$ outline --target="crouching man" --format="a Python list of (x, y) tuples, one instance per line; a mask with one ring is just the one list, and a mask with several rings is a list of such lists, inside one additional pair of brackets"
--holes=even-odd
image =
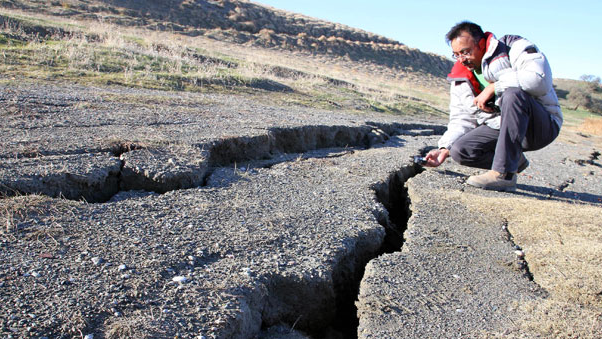
[(450, 117), (447, 130), (438, 142), (438, 148), (431, 151), (426, 155), (427, 166), (434, 167), (441, 165), (450, 155), (458, 164), (490, 170), (482, 174), (468, 177), (467, 183), (480, 188), (502, 191), (512, 191), (516, 189), (517, 175), (530, 164), (522, 152), (538, 150), (550, 144), (558, 135), (563, 121), (563, 117), (553, 85), (550, 66), (546, 58), (533, 43), (519, 36), (507, 35), (497, 39), (491, 32), (484, 33), (479, 25), (466, 21), (453, 26), (446, 36), (447, 41), (451, 46), (455, 63), (447, 79), (451, 82), (450, 95)]

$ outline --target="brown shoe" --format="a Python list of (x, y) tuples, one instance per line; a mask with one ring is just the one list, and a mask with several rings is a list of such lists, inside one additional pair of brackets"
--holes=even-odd
[(490, 190), (503, 191), (516, 191), (516, 186), (517, 178), (516, 174), (510, 174), (512, 178), (510, 179), (506, 179), (507, 175), (504, 173), (499, 173), (493, 170), (491, 170), (483, 174), (474, 176), (470, 176), (467, 181), (469, 185), (481, 188)]

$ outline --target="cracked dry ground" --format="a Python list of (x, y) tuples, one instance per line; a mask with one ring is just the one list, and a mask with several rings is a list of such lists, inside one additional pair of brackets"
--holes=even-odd
[[(387, 116), (361, 116), (292, 107), (269, 107), (238, 96), (155, 92), (120, 88), (44, 87), (15, 86), (3, 91), (2, 185), (6, 198), (1, 200), (6, 226), (1, 237), (0, 295), (2, 306), (0, 329), (3, 336), (56, 338), (92, 335), (96, 338), (143, 337), (215, 338), (392, 337), (450, 333), (464, 334), (497, 329), (512, 316), (505, 307), (513, 301), (546, 296), (519, 270), (508, 270), (503, 262), (514, 261), (512, 243), (499, 234), (500, 221), (476, 218), (459, 204), (440, 205), (430, 192), (436, 189), (463, 191), (465, 170), (452, 165), (441, 170), (424, 172), (408, 182), (413, 214), (403, 251), (383, 255), (369, 263), (358, 301), (359, 330), (354, 305), (366, 262), (386, 251), (400, 250), (407, 214), (403, 182), (418, 171), (408, 160), (435, 143), (442, 126)], [(566, 198), (584, 180), (580, 177), (570, 182), (570, 171), (563, 171), (550, 182), (548, 176), (531, 175), (519, 189), (530, 194)], [(565, 156), (565, 164), (572, 169), (587, 166), (598, 176), (597, 158), (584, 164)], [(582, 197), (597, 199), (596, 191), (578, 190)], [(488, 285), (491, 280), (501, 287), (494, 294)], [(457, 214), (437, 213), (445, 207), (454, 209)], [(471, 294), (462, 288), (473, 285)]]

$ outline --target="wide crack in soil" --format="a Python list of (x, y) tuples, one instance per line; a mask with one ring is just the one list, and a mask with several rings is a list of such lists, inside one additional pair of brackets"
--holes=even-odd
[[(333, 268), (332, 277), (332, 286), (317, 286), (334, 292), (334, 309), (326, 310), (327, 314), (316, 313), (308, 315), (314, 320), (302, 321), (308, 324), (320, 324), (316, 327), (307, 327), (300, 325), (299, 329), (304, 331), (316, 338), (357, 338), (357, 327), (359, 323), (355, 304), (365, 267), (369, 261), (384, 253), (389, 253), (400, 250), (403, 244), (403, 236), (410, 214), (408, 193), (404, 185), (407, 180), (421, 172), (421, 168), (416, 165), (408, 165), (400, 168), (389, 175), (387, 179), (372, 186), (377, 201), (385, 207), (387, 213), (375, 212), (378, 217), (378, 221), (385, 229), (386, 235), (381, 247), (377, 252), (361, 249), (364, 240), (358, 238), (352, 251), (344, 258), (340, 258)], [(301, 153), (313, 150), (337, 147), (346, 150), (350, 148), (367, 149), (383, 143), (393, 135), (431, 135), (437, 133), (433, 126), (407, 125), (396, 124), (353, 127), (337, 126), (332, 127), (312, 126), (295, 129), (271, 130), (268, 135), (251, 138), (235, 138), (218, 141), (209, 148), (202, 177), (199, 182), (190, 182), (163, 190), (143, 183), (148, 182), (140, 179), (141, 187), (128, 187), (163, 193), (170, 190), (202, 186), (206, 184), (206, 179), (218, 166), (228, 166), (238, 162), (253, 161), (267, 167), (279, 162), (288, 160), (278, 160), (274, 155)], [(321, 295), (322, 291), (311, 291), (312, 286), (300, 286), (298, 281), (289, 281), (284, 277), (274, 277), (271, 282), (270, 292), (279, 298), (278, 291), (306, 293), (317, 299), (324, 298), (325, 303), (333, 296)], [(127, 164), (127, 160), (123, 160), (124, 156), (136, 151), (144, 152), (143, 147), (121, 147), (115, 155), (122, 159), (121, 170), (117, 176), (119, 180), (119, 187), (123, 187), (123, 171)], [(281, 319), (290, 328), (295, 328), (297, 321)], [(264, 331), (275, 324), (271, 320), (269, 324), (264, 324)], [(138, 172), (147, 178), (148, 171)], [(286, 303), (286, 298), (278, 301)], [(324, 319), (328, 319), (325, 325)]]
[[(440, 132), (440, 126), (415, 124), (386, 124), (369, 122), (365, 125), (355, 126), (304, 126), (292, 128), (271, 128), (264, 135), (226, 138), (214, 141), (208, 144), (170, 145), (163, 147), (154, 147), (132, 142), (116, 142), (98, 153), (43, 156), (17, 160), (8, 165), (14, 168), (26, 165), (26, 170), (13, 173), (0, 180), (0, 196), (10, 196), (28, 194), (38, 194), (75, 200), (85, 200), (90, 203), (101, 203), (109, 201), (113, 196), (122, 191), (141, 190), (162, 194), (174, 190), (205, 186), (207, 179), (216, 168), (247, 162), (262, 160), (269, 166), (278, 162), (278, 156), (331, 148), (367, 149), (384, 142), (394, 135), (429, 135)], [(283, 161), (288, 161), (287, 157), (282, 157)]]
[(357, 338), (357, 328), (359, 324), (356, 303), (359, 292), (360, 283), (364, 275), (365, 268), (369, 261), (385, 253), (393, 253), (401, 250), (404, 241), (403, 237), (409, 219), (411, 215), (410, 200), (405, 183), (409, 179), (420, 173), (423, 169), (417, 165), (412, 166), (406, 166), (390, 174), (386, 181), (373, 186), (378, 201), (385, 207), (388, 214), (383, 216), (378, 222), (386, 229), (385, 239), (379, 251), (372, 257), (357, 263), (356, 276), (339, 284), (337, 288), (337, 312), (332, 327), (345, 338)]

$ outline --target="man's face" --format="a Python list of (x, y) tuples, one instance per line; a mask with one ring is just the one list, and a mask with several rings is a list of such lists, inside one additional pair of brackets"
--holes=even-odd
[(479, 48), (478, 44), (471, 35), (467, 32), (462, 32), (458, 37), (451, 41), (451, 45), (453, 54), (457, 60), (458, 60), (471, 71), (477, 70), (479, 73), (481, 70), (481, 63), (484, 52)]

